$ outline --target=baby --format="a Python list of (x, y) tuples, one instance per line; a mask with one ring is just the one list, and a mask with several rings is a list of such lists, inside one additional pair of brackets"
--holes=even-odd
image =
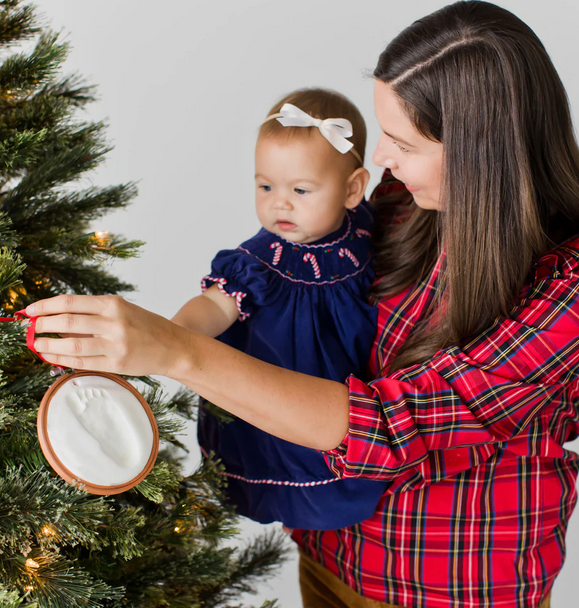
[[(377, 310), (366, 302), (372, 280), (371, 249), (372, 212), (363, 197), (370, 175), (363, 165), (366, 137), (365, 123), (358, 109), (344, 96), (325, 89), (304, 89), (291, 93), (273, 107), (259, 130), (255, 159), (256, 211), (263, 228), (253, 237), (234, 250), (219, 251), (212, 263), (211, 273), (202, 280), (203, 294), (187, 302), (171, 320), (188, 328), (202, 332), (266, 362), (292, 370), (341, 382), (350, 374), (363, 375), (376, 329)], [(354, 524), (370, 517), (385, 488), (382, 482), (358, 479), (339, 479), (332, 474), (320, 452), (276, 438), (239, 419), (224, 424), (206, 410), (200, 410), (198, 437), (203, 454), (213, 453), (223, 461), (228, 479), (228, 496), (238, 513), (263, 523), (280, 521), (290, 528), (335, 529)]]

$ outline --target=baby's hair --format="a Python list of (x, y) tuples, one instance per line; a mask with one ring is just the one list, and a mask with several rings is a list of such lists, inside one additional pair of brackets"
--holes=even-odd
[[(358, 109), (347, 97), (333, 90), (318, 88), (304, 88), (289, 93), (276, 103), (268, 112), (267, 116), (278, 113), (285, 103), (293, 104), (301, 110), (317, 119), (342, 118), (349, 120), (352, 124), (353, 135), (348, 139), (353, 145), (360, 157), (363, 165), (364, 160), (367, 134), (364, 118)], [(271, 137), (277, 139), (286, 140), (298, 137), (310, 137), (314, 130), (310, 128), (296, 127), (285, 127), (274, 119), (263, 123), (259, 130), (259, 137)], [(357, 166), (359, 164), (353, 155), (348, 154), (355, 162)], [(335, 150), (336, 154), (342, 155), (339, 151)]]

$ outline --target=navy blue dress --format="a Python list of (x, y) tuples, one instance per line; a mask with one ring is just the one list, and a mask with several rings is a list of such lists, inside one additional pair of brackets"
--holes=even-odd
[[(363, 377), (376, 330), (377, 309), (367, 303), (367, 295), (373, 279), (371, 248), (372, 211), (364, 200), (357, 208), (348, 212), (340, 229), (317, 242), (306, 244), (292, 243), (264, 229), (236, 249), (220, 251), (212, 262), (211, 274), (202, 280), (203, 290), (217, 282), (221, 291), (236, 298), (241, 317), (218, 338), (223, 342), (263, 361), (302, 373), (342, 382), (351, 374)], [(205, 456), (212, 451), (223, 461), (228, 479), (227, 495), (238, 513), (262, 523), (280, 521), (292, 528), (327, 530), (349, 526), (371, 517), (385, 489), (385, 482), (362, 479), (339, 479), (332, 474), (319, 451), (294, 444), (270, 435), (239, 419), (224, 424), (202, 407), (199, 414), (198, 439)], [(279, 406), (272, 401), (272, 409)]]

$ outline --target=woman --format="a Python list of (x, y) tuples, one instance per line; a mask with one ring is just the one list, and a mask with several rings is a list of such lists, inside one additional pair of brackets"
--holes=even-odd
[(388, 486), (373, 517), (355, 526), (333, 531), (293, 531), (301, 552), (300, 576), (305, 607), (394, 606), (421, 608), (543, 608), (564, 559), (566, 526), (575, 505), (579, 458), (561, 446), (579, 435), (579, 413), (576, 405), (579, 345), (579, 151), (575, 141), (565, 91), (542, 44), (526, 25), (506, 10), (482, 1), (454, 3), (416, 22), (396, 37), (381, 55), (375, 71), (375, 111), (383, 132), (373, 159), (388, 171), (375, 199), (381, 224), (377, 254), (379, 327), (369, 367), (377, 379), (367, 385), (352, 376), (345, 385), (284, 370), (256, 360), (114, 296), (61, 296), (39, 302), (26, 312), (38, 316), (37, 333), (61, 333), (61, 339), (37, 338), (35, 346), (49, 362), (64, 366), (134, 375), (157, 374), (174, 378), (235, 415), (278, 437), (323, 451), (335, 475), (388, 481)]

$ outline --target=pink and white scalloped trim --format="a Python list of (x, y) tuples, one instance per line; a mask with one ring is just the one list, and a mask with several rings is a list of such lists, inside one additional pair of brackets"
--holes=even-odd
[(283, 237), (278, 237), (293, 246), (297, 246), (301, 248), (312, 249), (316, 249), (320, 248), (329, 247), (339, 243), (345, 240), (350, 236), (352, 228), (352, 221), (349, 214), (346, 216), (348, 223), (347, 228), (345, 234), (339, 237), (335, 240), (331, 242), (326, 242), (318, 244), (312, 245), (305, 243), (299, 243), (291, 241), (287, 239), (283, 239)]
[(341, 479), (337, 477), (329, 479), (309, 482), (298, 482), (284, 481), (269, 479), (250, 479), (234, 474), (228, 472), (224, 472), (223, 475), (252, 484), (257, 484), (276, 485), (294, 487), (309, 487), (328, 484), (337, 481)]
[(243, 321), (250, 317), (250, 313), (242, 311), (242, 301), (247, 295), (247, 293), (239, 291), (227, 292), (224, 286), (227, 284), (227, 280), (223, 278), (217, 278), (207, 275), (201, 279), (201, 288), (203, 293), (208, 289), (207, 280), (216, 283), (220, 292), (229, 297), (235, 298), (236, 303), (239, 314), (239, 320)]
[[(267, 479), (251, 479), (224, 471), (219, 473), (220, 474), (252, 484), (278, 485), (292, 487), (311, 487), (321, 485), (326, 485), (342, 479), (338, 477), (333, 477), (329, 479), (309, 482), (297, 482)], [(205, 458), (208, 458), (208, 455), (204, 449), (200, 448), (202, 453)]]

